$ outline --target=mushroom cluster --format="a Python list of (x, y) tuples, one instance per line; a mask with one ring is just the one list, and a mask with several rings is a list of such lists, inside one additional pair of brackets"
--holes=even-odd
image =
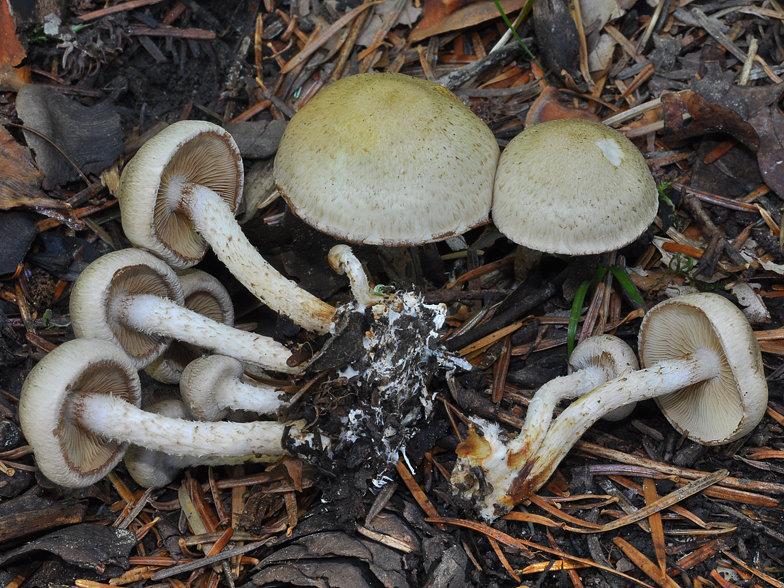
[[(198, 263), (209, 245), (234, 276), (266, 305), (316, 334), (350, 332), (361, 339), (361, 353), (347, 367), (359, 396), (331, 450), (338, 451), (366, 438), (384, 447), (371, 458), (376, 486), (381, 485), (415, 431), (413, 425), (433, 412), (433, 396), (426, 386), (437, 370), (471, 369), (470, 364), (448, 353), (438, 341), (446, 310), (443, 305), (427, 305), (416, 292), (382, 296), (371, 290), (361, 265), (346, 245), (334, 247), (328, 258), (334, 270), (348, 275), (355, 301), (338, 309), (308, 293), (271, 267), (246, 238), (233, 216), (242, 195), (243, 166), (236, 144), (223, 128), (201, 121), (183, 121), (171, 125), (147, 142), (125, 168), (119, 190), (123, 227), (135, 249), (111, 253), (88, 266), (72, 290), (71, 314), (77, 339), (53, 351), (36, 366), (25, 384), (19, 410), (22, 424), (43, 473), (62, 486), (84, 486), (102, 477), (125, 455), (129, 470), (142, 485), (167, 484), (179, 468), (200, 463), (226, 463), (263, 454), (279, 455), (298, 446), (322, 450), (329, 440), (303, 430), (301, 423), (254, 422), (241, 424), (222, 421), (233, 408), (267, 414), (282, 406), (277, 391), (244, 378), (242, 361), (289, 375), (300, 370), (289, 365), (290, 350), (271, 339), (233, 329), (232, 305), (218, 284), (199, 279), (199, 272), (175, 274)], [(275, 184), (295, 214), (318, 229), (348, 242), (393, 246), (429, 243), (457, 235), (490, 220), (512, 241), (540, 251), (578, 255), (614, 250), (631, 242), (650, 225), (657, 210), (654, 180), (638, 149), (620, 133), (600, 124), (576, 118), (539, 124), (513, 138), (502, 155), (491, 130), (449, 91), (428, 81), (391, 73), (352, 75), (318, 93), (289, 123), (275, 160)], [(460, 445), (451, 483), (454, 495), (491, 521), (542, 486), (571, 446), (597, 419), (654, 396), (672, 425), (701, 444), (725, 443), (747, 433), (761, 418), (767, 392), (758, 349), (745, 317), (731, 304), (717, 295), (694, 295), (667, 301), (648, 311), (639, 335), (640, 371), (632, 349), (613, 337), (591, 337), (578, 347), (569, 362), (570, 374), (544, 385), (531, 401), (522, 433), (510, 441), (498, 426), (474, 418), (468, 439)], [(183, 400), (140, 410), (138, 370), (145, 368), (165, 381), (179, 382)], [(564, 399), (577, 399), (555, 420), (555, 406)], [(719, 418), (712, 401), (731, 405)], [(708, 412), (714, 416), (711, 427), (699, 420)], [(173, 338), (192, 346), (172, 350)], [(199, 358), (204, 348), (218, 355)]]
[(140, 409), (141, 386), (136, 366), (124, 351), (115, 345), (98, 339), (78, 338), (61, 345), (46, 356), (35, 366), (24, 383), (19, 408), (20, 419), (26, 438), (34, 450), (37, 464), (44, 475), (56, 483), (68, 487), (85, 487), (102, 478), (117, 465), (131, 444), (150, 450), (188, 459), (180, 463), (226, 463), (226, 459), (264, 454), (279, 455), (286, 453), (284, 442), (290, 445), (322, 443), (314, 435), (301, 431), (302, 423), (253, 422), (249, 423), (215, 422), (198, 422), (156, 414)]
[[(508, 442), (498, 426), (475, 419), (467, 440), (457, 448), (458, 460), (450, 479), (454, 495), (474, 507), (483, 519), (490, 521), (504, 514), (543, 485), (578, 439), (603, 415), (637, 401), (655, 398), (670, 423), (679, 431), (700, 444), (717, 445), (731, 442), (747, 434), (760, 422), (767, 404), (767, 388), (759, 346), (746, 317), (736, 306), (718, 294), (702, 293), (679, 296), (658, 304), (646, 314), (639, 332), (639, 355), (644, 369), (625, 371), (616, 377), (599, 384), (570, 405), (550, 424), (553, 405), (541, 400), (541, 389), (531, 402), (548, 408), (536, 412), (539, 425), (533, 434), (529, 429), (532, 412), (527, 415), (525, 427), (518, 437)], [(527, 443), (532, 436), (538, 440), (532, 451)]]

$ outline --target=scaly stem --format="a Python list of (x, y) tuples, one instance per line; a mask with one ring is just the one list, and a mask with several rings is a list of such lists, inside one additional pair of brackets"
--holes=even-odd
[(172, 455), (189, 456), (199, 456), (203, 458), (242, 456), (253, 454), (285, 454), (281, 443), (285, 425), (274, 422), (257, 422), (247, 423), (191, 421), (157, 415), (140, 409), (116, 396), (82, 391), (71, 400), (68, 412), (68, 417), (80, 427), (118, 443), (130, 443), (155, 451), (159, 451)]
[[(335, 309), (284, 277), (265, 260), (246, 238), (228, 205), (214, 192), (208, 188), (187, 182), (180, 182), (181, 200), (190, 214), (190, 218), (196, 231), (210, 244), (217, 257), (242, 284), (270, 308), (289, 317), (293, 321), (307, 330), (324, 334), (330, 330)], [(169, 188), (172, 192), (176, 189), (173, 182)]]
[(136, 330), (149, 334), (159, 334), (247, 362), (253, 363), (269, 369), (285, 373), (292, 373), (299, 370), (286, 365), (291, 352), (288, 348), (268, 337), (240, 330), (208, 318), (162, 297), (145, 294), (129, 294), (115, 299), (112, 303), (117, 306), (119, 321)]
[(546, 482), (561, 461), (587, 430), (606, 413), (631, 403), (666, 395), (716, 376), (720, 368), (720, 359), (713, 350), (701, 349), (680, 359), (666, 360), (648, 368), (629, 373), (601, 385), (572, 403), (553, 423), (533, 460), (533, 466), (526, 480), (516, 480), (513, 501), (518, 502), (534, 492)]

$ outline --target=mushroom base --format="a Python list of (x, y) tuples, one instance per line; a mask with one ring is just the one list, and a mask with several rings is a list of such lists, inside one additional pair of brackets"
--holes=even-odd
[(405, 452), (407, 444), (433, 414), (435, 393), (428, 389), (429, 382), (438, 372), (471, 369), (470, 364), (446, 351), (439, 343), (438, 329), (443, 325), (446, 311), (445, 305), (424, 305), (422, 297), (414, 293), (405, 293), (369, 307), (354, 302), (339, 309), (334, 336), (319, 356), (315, 357), (309, 367), (313, 372), (336, 366), (338, 376), (322, 384), (315, 400), (316, 409), (326, 407), (319, 422), (323, 434), (331, 436), (333, 441), (328, 467), (338, 475), (344, 472), (362, 470), (362, 477), (377, 489), (392, 479), (390, 475)]

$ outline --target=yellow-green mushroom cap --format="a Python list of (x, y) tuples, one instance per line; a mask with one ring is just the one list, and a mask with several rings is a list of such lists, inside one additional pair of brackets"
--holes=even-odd
[(349, 242), (392, 246), (417, 244), (436, 241), (460, 234), (488, 221), (499, 148), (491, 130), (450, 91), (432, 82), (395, 73), (373, 73), (349, 76), (321, 91), (292, 118), (282, 138), (275, 161), (274, 175), (278, 188), (296, 215), (319, 230)]
[(492, 215), (495, 226), (513, 242), (539, 251), (572, 255), (584, 255), (611, 251), (627, 245), (641, 235), (652, 222), (657, 212), (658, 200), (655, 182), (641, 153), (624, 135), (605, 125), (581, 119), (564, 119), (539, 124), (527, 129), (515, 137), (506, 147), (500, 158), (496, 174)]

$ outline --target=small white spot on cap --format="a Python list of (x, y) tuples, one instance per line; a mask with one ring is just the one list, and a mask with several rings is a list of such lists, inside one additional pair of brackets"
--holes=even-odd
[(620, 165), (624, 158), (624, 153), (616, 141), (611, 138), (599, 139), (595, 144), (596, 144), (600, 149), (607, 160), (613, 165), (617, 167)]

